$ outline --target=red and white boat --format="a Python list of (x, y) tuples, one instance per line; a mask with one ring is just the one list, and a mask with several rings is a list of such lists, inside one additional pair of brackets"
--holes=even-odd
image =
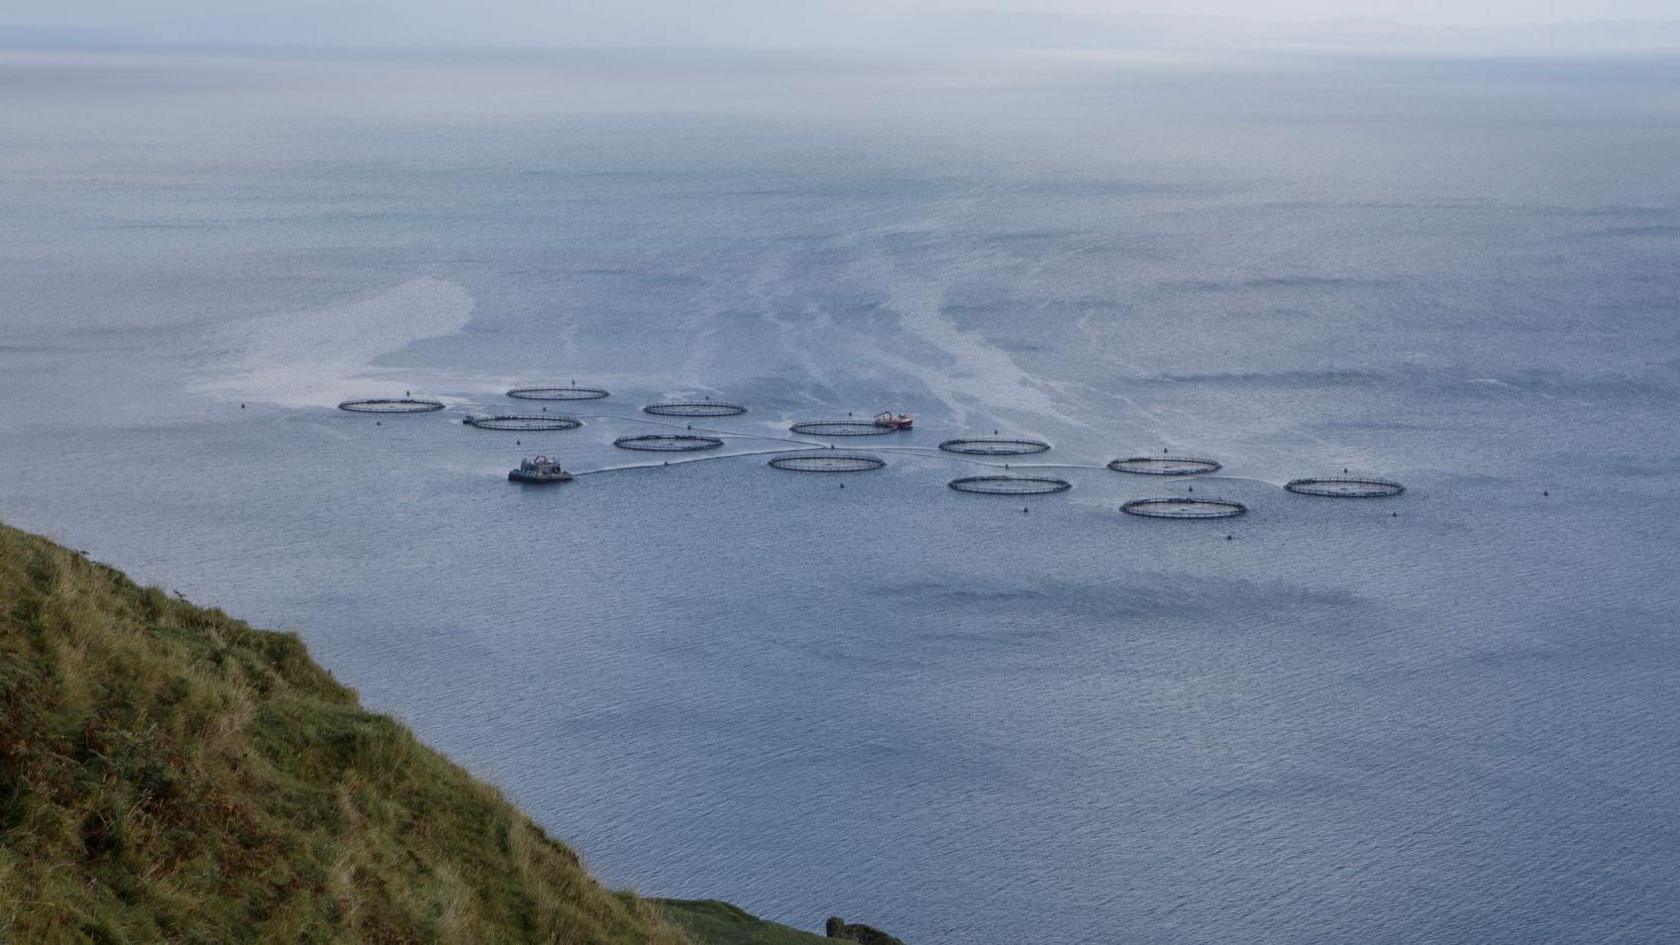
[(912, 430), (914, 420), (913, 416), (907, 413), (901, 413), (895, 414), (890, 411), (884, 411), (875, 416), (874, 420), (875, 426), (889, 428), (895, 430)]

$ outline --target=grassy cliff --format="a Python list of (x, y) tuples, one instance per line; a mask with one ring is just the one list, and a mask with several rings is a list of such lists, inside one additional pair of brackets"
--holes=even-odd
[(355, 695), (314, 665), (295, 636), (256, 630), (217, 611), (190, 606), (39, 538), (0, 526), (0, 943), (261, 942), (484, 943), (516, 942), (680, 945), (690, 939), (649, 902), (606, 890), (590, 878), (573, 854), (509, 805), (498, 793), (423, 745), (397, 722), (359, 709)]
[(687, 931), (696, 941), (705, 945), (825, 945), (835, 945), (834, 940), (755, 917), (731, 904), (714, 900), (657, 900), (667, 918)]

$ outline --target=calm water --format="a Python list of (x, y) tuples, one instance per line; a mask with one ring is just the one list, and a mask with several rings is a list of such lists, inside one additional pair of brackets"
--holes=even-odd
[[(881, 925), (914, 943), (1649, 942), (1680, 940), (1680, 581), (1680, 427), (1680, 60), (1556, 62), (1072, 57), (907, 60), (613, 55), (377, 61), (0, 54), (0, 517), (264, 625), (296, 628), (336, 675), (509, 794), (581, 851), (605, 880), (660, 896), (716, 896), (809, 929), (832, 913)], [(553, 450), (579, 471), (642, 461), (610, 440), (649, 429), (636, 407), (666, 394), (741, 399), (753, 412), (717, 428), (776, 436), (790, 420), (902, 406), (920, 417), (900, 446), (995, 430), (1046, 437), (1073, 491), (1027, 502), (950, 493), (943, 482), (977, 467), (906, 449), (883, 472), (841, 479), (775, 472), (757, 456), (591, 475), (558, 490), (517, 489), (501, 478), (522, 453)], [(1188, 487), (1103, 471), (1107, 459), (1166, 448), (1222, 459), (1229, 477), (1193, 485), (1252, 505), (1236, 522), (1150, 522), (1120, 515), (1120, 501)], [(515, 383), (573, 380), (612, 388), (576, 432), (520, 435), (469, 430), (454, 421)], [(1316, 500), (1282, 492), (1283, 479), (1348, 470), (1400, 478), (1410, 492), (1387, 502)], [(457, 404), (448, 413), (374, 421), (332, 409), (339, 399), (409, 390)], [(731, 453), (779, 445), (742, 435)]]

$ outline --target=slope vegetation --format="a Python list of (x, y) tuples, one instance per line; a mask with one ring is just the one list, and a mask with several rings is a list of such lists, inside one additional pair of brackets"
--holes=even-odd
[(715, 900), (657, 900), (667, 918), (682, 927), (698, 942), (708, 945), (826, 945), (834, 945), (834, 940), (756, 917), (731, 904)]
[(425, 746), (393, 720), (361, 710), (354, 694), (313, 663), (295, 636), (256, 630), (221, 613), (180, 602), (37, 537), (0, 526), (0, 943), (270, 942), (682, 944), (689, 939), (651, 903), (598, 886), (567, 848), (547, 835), (491, 789)]

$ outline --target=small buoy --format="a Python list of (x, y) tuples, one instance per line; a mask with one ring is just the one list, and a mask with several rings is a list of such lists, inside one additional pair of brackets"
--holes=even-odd
[(1188, 489), (1189, 493), (1194, 491), (1194, 487), (1189, 485)]
[(1398, 517), (1398, 513), (1397, 511), (1393, 511), (1392, 513), (1391, 511), (1391, 517)]
[(996, 429), (994, 429), (993, 434), (996, 435), (1000, 432)]
[(241, 410), (242, 409), (246, 409), (246, 404), (242, 402), (240, 405)]
[(1230, 541), (1234, 540), (1234, 536), (1230, 534), (1229, 533), (1226, 537), (1226, 541)]
[(840, 482), (839, 486), (842, 490), (843, 489), (845, 488), (845, 484)]
[(516, 445), (522, 445), (521, 441), (516, 439)]
[(1163, 448), (1163, 454), (1167, 454), (1170, 450), (1167, 448)]
[(1543, 496), (1545, 496), (1549, 497), (1549, 490), (1543, 490)]
[(377, 421), (376, 419), (376, 426), (382, 425), (382, 421)]
[(848, 412), (847, 416), (849, 417), (853, 416), (853, 412), (849, 411)]
[(1008, 470), (1012, 467), (1007, 463), (1003, 465), (1005, 469)]
[(667, 466), (670, 464), (668, 460), (663, 462), (663, 465)]
[(1347, 474), (1349, 471), (1349, 469), (1345, 467), (1342, 469), (1343, 474)]
[(1022, 512), (1025, 514), (1029, 512), (1029, 508), (1027, 507), (1023, 507)]

